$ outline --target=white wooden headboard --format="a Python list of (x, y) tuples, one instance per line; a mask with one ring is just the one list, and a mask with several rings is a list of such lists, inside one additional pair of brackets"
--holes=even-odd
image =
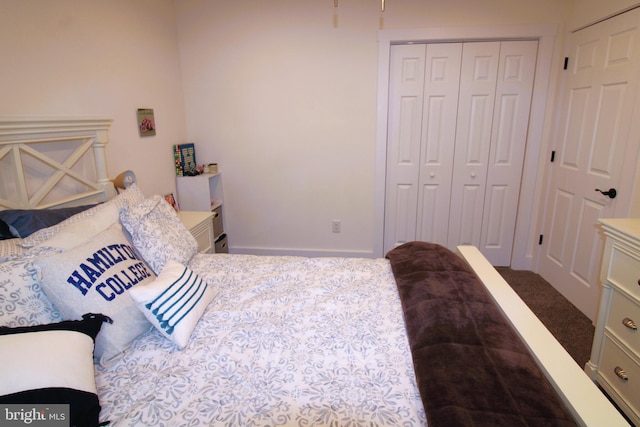
[(105, 151), (111, 119), (90, 117), (0, 117), (0, 209), (37, 209), (70, 206), (105, 201), (115, 195), (115, 190), (108, 176)]

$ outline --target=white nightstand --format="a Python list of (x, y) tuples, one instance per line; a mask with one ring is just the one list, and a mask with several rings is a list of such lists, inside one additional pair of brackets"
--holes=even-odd
[(178, 216), (182, 222), (195, 238), (198, 244), (199, 251), (206, 253), (215, 253), (214, 238), (214, 234), (213, 221), (214, 213), (210, 211), (179, 211)]

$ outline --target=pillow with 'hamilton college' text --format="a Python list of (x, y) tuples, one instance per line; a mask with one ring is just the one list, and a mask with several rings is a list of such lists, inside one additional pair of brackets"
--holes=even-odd
[[(95, 382), (93, 357), (94, 341), (104, 322), (110, 321), (105, 316), (98, 314), (84, 314), (81, 319), (41, 325), (14, 328), (0, 327), (0, 405), (14, 404), (40, 406), (55, 404), (69, 405), (70, 415), (69, 425), (93, 427), (99, 425), (100, 406)], [(6, 421), (4, 412), (0, 419)], [(10, 425), (26, 425), (19, 422)]]
[(124, 351), (139, 335), (151, 329), (151, 325), (137, 308), (128, 291), (131, 287), (154, 281), (155, 275), (137, 255), (126, 238), (119, 224), (114, 224), (87, 242), (64, 252), (41, 259), (34, 263), (40, 274), (42, 289), (65, 318), (76, 318), (87, 312), (102, 313), (113, 320), (113, 324), (105, 324), (96, 341), (95, 356), (102, 361), (107, 361)]

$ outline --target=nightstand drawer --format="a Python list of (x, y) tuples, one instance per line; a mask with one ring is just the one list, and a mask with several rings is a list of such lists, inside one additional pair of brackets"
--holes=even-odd
[(640, 299), (640, 260), (636, 259), (614, 246), (611, 255), (611, 261), (607, 275), (607, 279), (610, 283), (623, 289), (639, 299)]
[(638, 396), (640, 396), (640, 368), (630, 356), (626, 353), (614, 342), (609, 337), (605, 335), (604, 340), (604, 351), (601, 366), (599, 370), (599, 374), (608, 384), (612, 388), (623, 398), (626, 404), (630, 406), (636, 414), (639, 408), (638, 401)]
[(198, 245), (199, 252), (213, 253), (214, 249), (213, 216), (212, 212), (188, 211), (181, 211), (177, 214), (181, 221), (194, 237)]
[(211, 253), (213, 252), (211, 243), (214, 237), (211, 225), (209, 222), (205, 222), (198, 225), (190, 230), (191, 233), (194, 237), (198, 244), (199, 252)]
[(640, 354), (640, 331), (636, 330), (640, 327), (640, 306), (635, 302), (620, 293), (616, 292), (613, 295), (609, 318), (605, 327), (636, 354)]

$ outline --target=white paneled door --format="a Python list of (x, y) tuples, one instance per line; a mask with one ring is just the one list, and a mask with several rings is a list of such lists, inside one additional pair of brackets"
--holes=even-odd
[[(632, 195), (619, 191), (621, 182), (632, 182), (635, 171), (623, 168), (626, 156), (635, 155), (636, 149), (629, 144), (637, 144), (637, 135), (630, 135), (637, 92), (637, 82), (640, 75), (640, 9), (636, 9), (571, 34), (571, 45), (559, 129), (556, 136), (555, 153), (547, 195), (545, 221), (540, 259), (540, 274), (591, 319), (595, 319), (600, 292), (599, 269), (602, 254), (603, 238), (597, 226), (598, 219), (623, 214), (617, 207), (628, 203)], [(614, 199), (595, 190), (607, 191), (612, 188), (618, 190)]]
[(494, 265), (509, 265), (513, 241), (537, 49), (537, 41), (510, 41), (396, 45), (391, 47), (391, 54), (384, 246), (385, 252), (406, 241), (419, 240), (440, 243), (452, 249), (461, 244), (476, 245)]

